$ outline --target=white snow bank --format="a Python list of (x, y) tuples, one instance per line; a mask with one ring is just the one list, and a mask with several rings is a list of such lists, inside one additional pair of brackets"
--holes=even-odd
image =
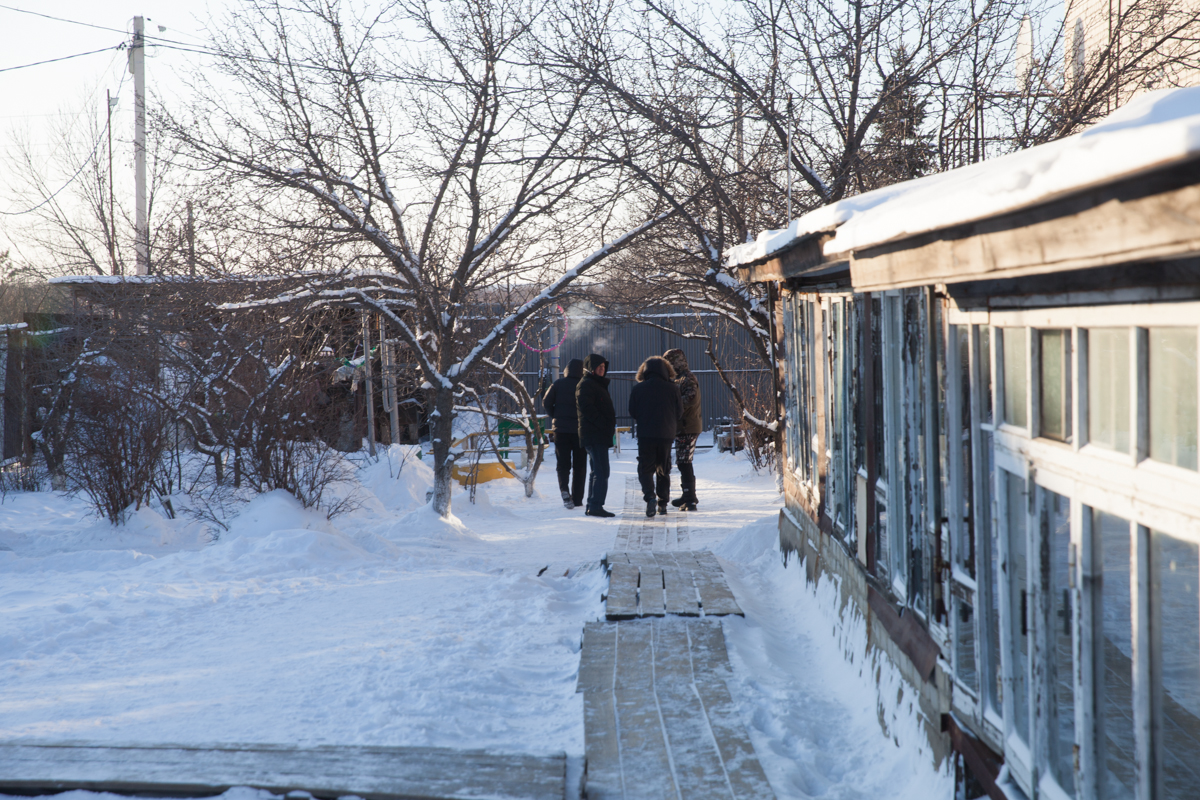
[(435, 746), (533, 753), (583, 753), (582, 709), (574, 688), (582, 626), (600, 615), (603, 573), (595, 566), (614, 532), (552, 503), (525, 500), (516, 481), (480, 493), (475, 507), (457, 490), (453, 506), (469, 521), (438, 518), (424, 500), (432, 470), (404, 448), (388, 448), (377, 462), (362, 458), (356, 487), (367, 500), (357, 511), (330, 520), (281, 491), (255, 497), (217, 533), (186, 519), (171, 520), (144, 508), (123, 528), (95, 520), (85, 502), (55, 493), (10, 494), (0, 510), (0, 566), (0, 674), (6, 675), (0, 699), (0, 740), (187, 743), (230, 742)]
[(778, 542), (777, 515), (750, 524), (716, 547), (746, 618), (726, 617), (723, 624), (733, 670), (731, 689), (765, 771), (779, 799), (802, 798), (920, 800), (953, 796), (953, 781), (948, 762), (937, 772), (919, 718), (916, 695), (887, 657), (878, 650), (868, 655), (865, 619), (848, 609), (842, 612), (837, 582), (826, 578), (814, 586), (807, 585), (803, 568), (796, 560), (785, 570)]
[(1200, 87), (1160, 90), (1141, 96), (1082, 133), (975, 164), (882, 188), (821, 207), (791, 222), (787, 228), (762, 232), (755, 241), (728, 249), (725, 256), (732, 267), (746, 265), (781, 251), (797, 239), (819, 231), (837, 230), (823, 251), (833, 259), (860, 249), (1025, 208), (1065, 195), (1182, 161), (1200, 154)]

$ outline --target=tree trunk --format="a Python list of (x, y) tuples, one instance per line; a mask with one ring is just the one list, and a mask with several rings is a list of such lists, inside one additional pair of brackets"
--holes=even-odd
[(434, 478), (432, 502), (434, 510), (443, 518), (451, 514), (451, 468), (453, 459), (450, 454), (454, 414), (452, 389), (442, 388), (437, 391), (434, 402), (435, 406), (430, 423), (432, 446), (434, 462)]

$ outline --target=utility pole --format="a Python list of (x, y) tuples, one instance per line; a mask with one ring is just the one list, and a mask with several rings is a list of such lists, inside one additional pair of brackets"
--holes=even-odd
[(134, 143), (135, 167), (135, 229), (136, 275), (148, 275), (150, 264), (146, 175), (146, 149), (145, 60), (144, 17), (135, 15), (133, 39), (129, 55), (129, 69), (134, 77), (134, 114), (135, 120)]
[(398, 444), (400, 440), (398, 408), (397, 374), (395, 363), (395, 352), (394, 347), (388, 336), (384, 316), (380, 314), (378, 320), (384, 408), (390, 413), (390, 434), (391, 444)]
[(787, 219), (786, 224), (790, 225), (792, 214), (792, 172), (791, 168), (792, 148), (792, 134), (793, 130), (792, 117), (792, 96), (789, 92), (787, 99), (787, 154), (786, 158), (787, 170)]
[(107, 112), (108, 166), (109, 210), (109, 247), (112, 275), (119, 275), (119, 269), (116, 254), (115, 200), (113, 180), (112, 125), (112, 112), (115, 102), (110, 91), (106, 89)]
[(367, 417), (367, 426), (368, 450), (371, 457), (376, 457), (375, 423), (374, 408), (373, 383), (371, 356), (371, 345), (370, 314), (365, 309), (362, 313), (362, 335), (364, 350), (364, 382)]
[(194, 234), (194, 225), (193, 204), (191, 200), (186, 201), (187, 219), (188, 260), (189, 268), (189, 276), (195, 277), (195, 257)]

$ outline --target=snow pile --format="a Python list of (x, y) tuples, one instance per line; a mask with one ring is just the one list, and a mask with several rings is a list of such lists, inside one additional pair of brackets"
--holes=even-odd
[[(279, 491), (256, 497), (213, 540), (207, 527), (143, 509), (125, 529), (95, 521), (82, 501), (50, 493), (10, 495), (0, 511), (0, 740), (204, 744), (225, 742), (485, 748), (505, 752), (583, 756), (583, 708), (575, 688), (583, 625), (602, 616), (605, 577), (597, 562), (614, 544), (621, 520), (597, 520), (561, 506), (550, 462), (533, 499), (512, 479), (478, 486), (475, 505), (456, 489), (451, 520), (438, 519), (423, 500), (432, 480), (429, 468), (408, 449), (393, 447), (361, 462), (356, 481), (366, 500), (356, 511), (329, 520)], [(743, 456), (706, 450), (695, 458), (701, 512), (689, 516), (689, 548), (712, 548), (723, 560), (746, 618), (724, 620), (733, 671), (731, 691), (780, 800), (815, 796), (849, 798), (949, 796), (948, 780), (933, 771), (906, 690), (888, 663), (863, 662), (863, 620), (839, 618), (834, 585), (806, 588), (800, 570), (781, 568), (775, 519), (781, 502), (771, 473), (754, 471)], [(614, 460), (608, 507), (621, 509), (626, 481), (636, 471), (636, 448), (627, 436)], [(222, 800), (273, 800), (269, 793), (237, 789)], [(888, 737), (879, 728), (877, 709), (887, 710)], [(73, 800), (108, 800), (92, 793), (73, 793)]]
[[(596, 566), (605, 546), (561, 523), (569, 512), (558, 503), (532, 508), (517, 486), (496, 488), (501, 501), (493, 508), (484, 486), (474, 507), (460, 490), (453, 500), (462, 517), (441, 521), (425, 502), (432, 471), (403, 448), (392, 447), (357, 471), (365, 501), (357, 511), (330, 520), (281, 491), (258, 495), (220, 530), (142, 508), (123, 529), (93, 518), (83, 501), (51, 493), (11, 494), (1, 508), (0, 586), (0, 673), (7, 675), (0, 701), (0, 739), (23, 741), (83, 740), (104, 743), (223, 742), (440, 746), (531, 753), (583, 753), (582, 709), (575, 688), (581, 629), (602, 613), (603, 574)], [(550, 570), (549, 541), (575, 539)], [(610, 543), (614, 529), (592, 526)]]
[(823, 246), (826, 257), (837, 258), (856, 250), (1029, 207), (1059, 197), (1190, 159), (1200, 153), (1200, 87), (1160, 90), (1141, 96), (1082, 133), (983, 162), (879, 189), (821, 207), (791, 222), (787, 228), (762, 232), (756, 240), (730, 249), (725, 253), (730, 266), (740, 266), (764, 259), (811, 233), (836, 230), (835, 236)]
[(747, 526), (713, 550), (721, 558), (746, 618), (726, 617), (724, 626), (734, 677), (731, 688), (768, 777), (779, 798), (878, 798), (922, 800), (953, 795), (953, 780), (949, 762), (936, 772), (919, 716), (916, 694), (881, 650), (867, 655), (866, 621), (849, 606), (842, 610), (837, 582), (826, 577), (814, 587), (806, 584), (804, 568), (795, 561), (785, 570), (778, 542), (777, 516), (773, 515)]

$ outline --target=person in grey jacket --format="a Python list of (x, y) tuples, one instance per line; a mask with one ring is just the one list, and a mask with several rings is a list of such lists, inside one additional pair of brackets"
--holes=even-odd
[(637, 383), (631, 391), (628, 403), (629, 413), (637, 423), (638, 459), (638, 475), (646, 504), (646, 516), (653, 517), (656, 513), (666, 514), (670, 491), (670, 452), (683, 411), (683, 406), (679, 390), (674, 382), (675, 374), (670, 364), (662, 357), (652, 356), (641, 365), (636, 376)]
[(543, 407), (551, 417), (554, 436), (556, 467), (561, 495), (566, 508), (572, 509), (583, 504), (585, 487), (586, 463), (586, 451), (580, 443), (575, 395), (578, 384), (583, 374), (583, 360), (571, 359), (564, 371), (564, 376), (555, 381), (547, 390), (542, 400)]

